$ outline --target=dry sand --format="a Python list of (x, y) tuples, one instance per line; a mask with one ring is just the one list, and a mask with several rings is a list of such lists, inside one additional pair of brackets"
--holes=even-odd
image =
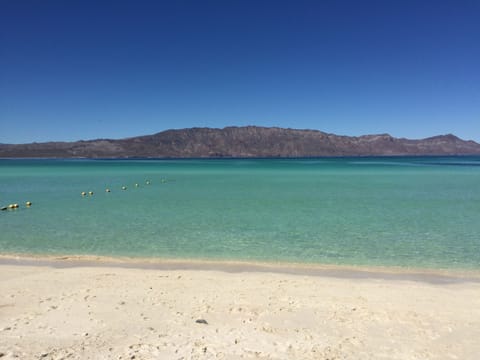
[(480, 279), (475, 276), (469, 278), (404, 274), (378, 274), (365, 272), (299, 271), (282, 271), (276, 268), (231, 269), (183, 267), (165, 268), (103, 265), (99, 266), (71, 266), (79, 264), (67, 260), (44, 263), (0, 261), (0, 359), (237, 359), (244, 358), (279, 359), (480, 359)]

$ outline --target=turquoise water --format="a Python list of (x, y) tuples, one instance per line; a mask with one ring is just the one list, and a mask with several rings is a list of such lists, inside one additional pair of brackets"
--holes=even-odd
[[(332, 264), (401, 266), (480, 269), (480, 157), (413, 158), (268, 159), (188, 160), (0, 160), (0, 206), (19, 203), (20, 209), (0, 212), (0, 253), (53, 254), (86, 254), (148, 257), (300, 262)], [(93, 191), (95, 195), (82, 197), (83, 192)], [(23, 204), (30, 200), (33, 204), (29, 209)]]

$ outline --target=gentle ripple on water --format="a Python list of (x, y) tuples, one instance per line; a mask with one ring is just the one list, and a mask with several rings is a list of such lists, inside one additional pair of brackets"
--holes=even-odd
[[(0, 212), (0, 250), (5, 253), (70, 254), (114, 255), (325, 263), (338, 264), (470, 268), (480, 268), (480, 170), (478, 157), (423, 157), (419, 158), (254, 159), (202, 160), (0, 160), (0, 205), (20, 203), (20, 210)], [(94, 191), (94, 195), (81, 198), (81, 191)], [(27, 209), (23, 204), (28, 200), (34, 205)]]

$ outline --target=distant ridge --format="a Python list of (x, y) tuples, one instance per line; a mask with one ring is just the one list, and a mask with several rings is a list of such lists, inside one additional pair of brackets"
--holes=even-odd
[(244, 127), (226, 127), (222, 129), (210, 128), (193, 128), (165, 131), (152, 135), (134, 137), (116, 140), (104, 139), (70, 142), (55, 142), (20, 144), (0, 144), (0, 157), (5, 158), (135, 158), (139, 157), (150, 158), (206, 158), (229, 157), (307, 157), (330, 156), (393, 156), (410, 155), (414, 156), (429, 155), (480, 155), (480, 144), (473, 141), (465, 141), (451, 134), (431, 137), (419, 140), (413, 140), (393, 137), (388, 134), (366, 135), (357, 137), (343, 136), (325, 133), (317, 130), (306, 130), (246, 126)]

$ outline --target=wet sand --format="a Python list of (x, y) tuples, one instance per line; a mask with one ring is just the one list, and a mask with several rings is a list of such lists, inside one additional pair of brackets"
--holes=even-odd
[(0, 262), (0, 359), (223, 359), (257, 358), (262, 359), (477, 359), (480, 349), (480, 275), (476, 272), (438, 271), (412, 269), (371, 268), (218, 262), (148, 261), (86, 257), (40, 258), (1, 256)]

